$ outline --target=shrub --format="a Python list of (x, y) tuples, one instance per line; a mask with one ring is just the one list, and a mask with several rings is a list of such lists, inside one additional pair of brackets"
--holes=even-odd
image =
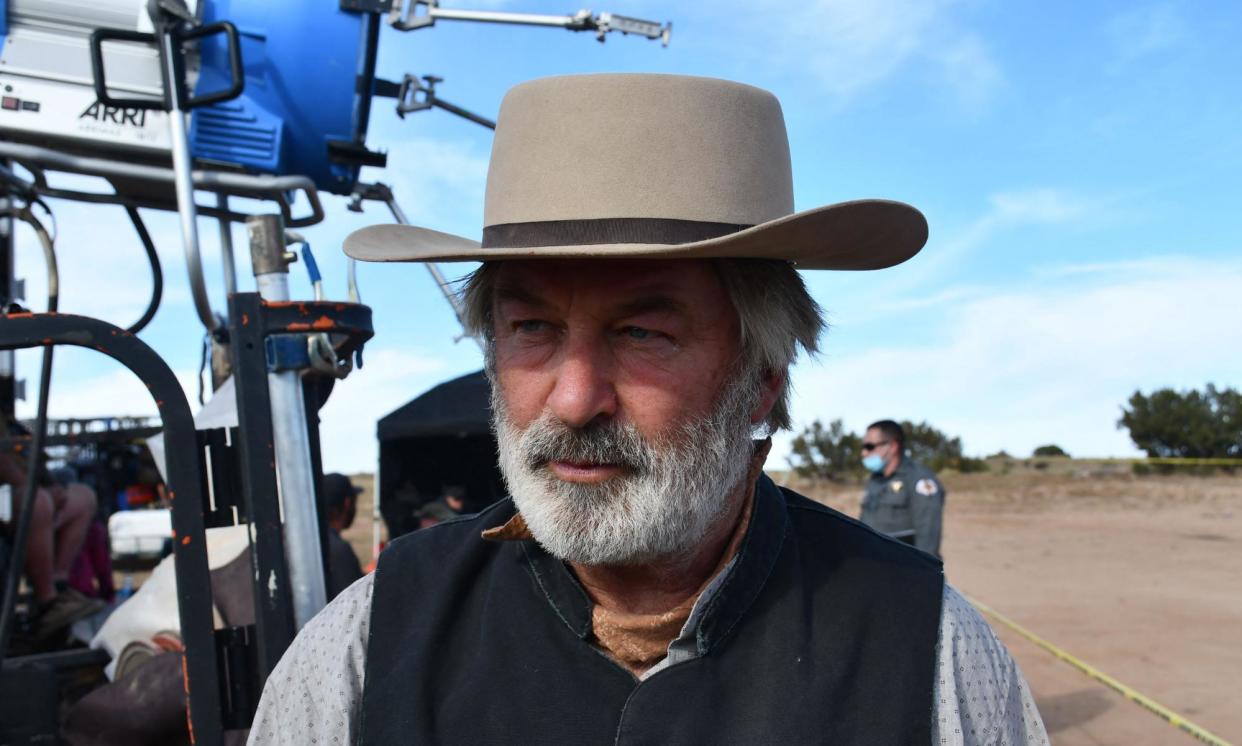
[(800, 476), (806, 478), (839, 481), (853, 480), (861, 476), (865, 470), (861, 465), (861, 438), (852, 432), (846, 432), (839, 418), (830, 422), (826, 429), (818, 419), (792, 441), (792, 455), (788, 460), (791, 468)]
[(1033, 452), (1033, 457), (1064, 457), (1068, 458), (1069, 454), (1060, 447), (1054, 444), (1049, 444), (1036, 447)]

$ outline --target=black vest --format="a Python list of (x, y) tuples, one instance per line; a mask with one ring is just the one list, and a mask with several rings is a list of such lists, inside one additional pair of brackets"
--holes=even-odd
[(375, 579), (360, 732), (367, 744), (931, 744), (933, 693), (943, 577), (939, 561), (760, 477), (750, 524), (734, 565), (697, 626), (698, 658), (665, 669), (640, 682), (591, 644), (591, 602), (570, 571), (532, 541), (497, 543), (480, 539), (481, 530), (504, 524), (515, 511), (506, 500), (476, 515), (413, 533), (393, 542), (380, 557)]

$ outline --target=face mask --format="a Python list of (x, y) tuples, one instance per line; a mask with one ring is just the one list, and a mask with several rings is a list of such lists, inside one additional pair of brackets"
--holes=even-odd
[(871, 454), (862, 458), (862, 463), (866, 469), (872, 472), (879, 473), (885, 468), (885, 461), (883, 457), (875, 454)]

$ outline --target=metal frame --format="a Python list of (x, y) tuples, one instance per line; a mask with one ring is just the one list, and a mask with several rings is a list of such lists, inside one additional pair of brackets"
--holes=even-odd
[[(264, 683), (296, 633), (288, 590), (288, 569), (284, 559), (281, 517), (272, 452), (272, 429), (267, 374), (269, 368), (264, 341), (271, 335), (325, 333), (341, 336), (337, 354), (350, 355), (373, 335), (370, 308), (357, 304), (329, 302), (263, 302), (256, 293), (238, 293), (229, 298), (239, 419), (233, 450), (242, 466), (240, 478), (244, 518), (252, 524), (252, 555), (255, 573), (255, 626), (213, 631), (213, 607), (205, 528), (234, 522), (222, 498), (214, 511), (207, 497), (204, 448), (213, 447), (213, 482), (224, 488), (227, 448), (218, 430), (197, 434), (185, 395), (170, 368), (149, 346), (125, 330), (96, 319), (76, 315), (16, 313), (0, 315), (0, 351), (62, 344), (94, 349), (123, 364), (148, 386), (163, 421), (166, 441), (166, 472), (174, 531), (174, 557), (185, 664), (190, 727), (196, 743), (221, 744), (225, 729), (248, 726)], [(6, 670), (20, 668), (25, 658), (5, 660)]]
[[(121, 205), (130, 208), (142, 207), (177, 212), (184, 217), (180, 195), (187, 193), (183, 188), (174, 188), (175, 198), (152, 198), (150, 194), (169, 194), (169, 187), (178, 187), (178, 173), (170, 168), (65, 153), (39, 146), (0, 140), (0, 158), (17, 162), (32, 173), (34, 181), (26, 180), (9, 169), (0, 167), (0, 179), (9, 190), (18, 195), (53, 197), (88, 203)], [(199, 215), (221, 220), (222, 247), (225, 253), (226, 284), (235, 285), (235, 271), (232, 266), (231, 235), (226, 241), (227, 222), (243, 222), (253, 214), (236, 212), (228, 208), (227, 198), (231, 196), (276, 202), (287, 225), (294, 227), (304, 227), (323, 221), (324, 211), (314, 182), (306, 176), (268, 176), (208, 170), (193, 170), (188, 177), (193, 189), (217, 194), (217, 206), (191, 204)], [(200, 319), (209, 331), (219, 328), (223, 323), (212, 310), (207, 291), (196, 232), (193, 241), (183, 241), (194, 304)], [(46, 170), (103, 177), (113, 182), (118, 191), (113, 194), (86, 192), (51, 187), (46, 180)], [(305, 194), (310, 213), (296, 217), (292, 215), (291, 195), (298, 192)], [(124, 193), (124, 187), (135, 188), (132, 193)]]
[(238, 414), (237, 445), (242, 466), (241, 483), (245, 509), (252, 527), (256, 614), (257, 682), (260, 689), (297, 632), (290, 593), (291, 585), (278, 497), (268, 374), (271, 364), (264, 355), (266, 338), (279, 334), (329, 333), (346, 336), (337, 354), (350, 355), (372, 336), (371, 308), (359, 304), (330, 302), (266, 302), (257, 293), (237, 293), (230, 297), (229, 326)]
[[(581, 10), (572, 15), (553, 15), (444, 8), (439, 6), (439, 0), (396, 0), (390, 12), (389, 23), (398, 30), (410, 31), (433, 26), (437, 20), (448, 20), (515, 25), (527, 25), (564, 28), (571, 31), (591, 31), (601, 43), (609, 32), (616, 31), (626, 35), (633, 34), (660, 41), (667, 48), (671, 35), (672, 22), (664, 24), (606, 12), (595, 14), (588, 10)], [(426, 8), (423, 14), (418, 14), (418, 6)]]
[(190, 728), (197, 742), (214, 744), (223, 741), (216, 646), (213, 629), (212, 600), (206, 549), (204, 515), (205, 507), (201, 457), (189, 405), (173, 372), (149, 346), (127, 331), (97, 319), (75, 315), (17, 313), (0, 315), (0, 350), (57, 345), (70, 345), (94, 349), (121, 363), (148, 386), (165, 427), (167, 484), (173, 509), (175, 568), (182, 639), (185, 643), (185, 665)]

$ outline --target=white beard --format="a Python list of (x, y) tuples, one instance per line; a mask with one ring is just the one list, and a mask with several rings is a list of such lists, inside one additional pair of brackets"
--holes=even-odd
[[(690, 554), (728, 507), (729, 496), (749, 471), (753, 450), (751, 413), (759, 397), (758, 376), (741, 374), (727, 385), (710, 415), (687, 422), (649, 441), (630, 423), (608, 422), (574, 430), (546, 411), (523, 430), (513, 425), (495, 383), (492, 398), (500, 467), (516, 505), (534, 538), (552, 555), (567, 562), (589, 565), (631, 565)], [(549, 468), (549, 460), (619, 464), (623, 473), (598, 484), (562, 482)]]

